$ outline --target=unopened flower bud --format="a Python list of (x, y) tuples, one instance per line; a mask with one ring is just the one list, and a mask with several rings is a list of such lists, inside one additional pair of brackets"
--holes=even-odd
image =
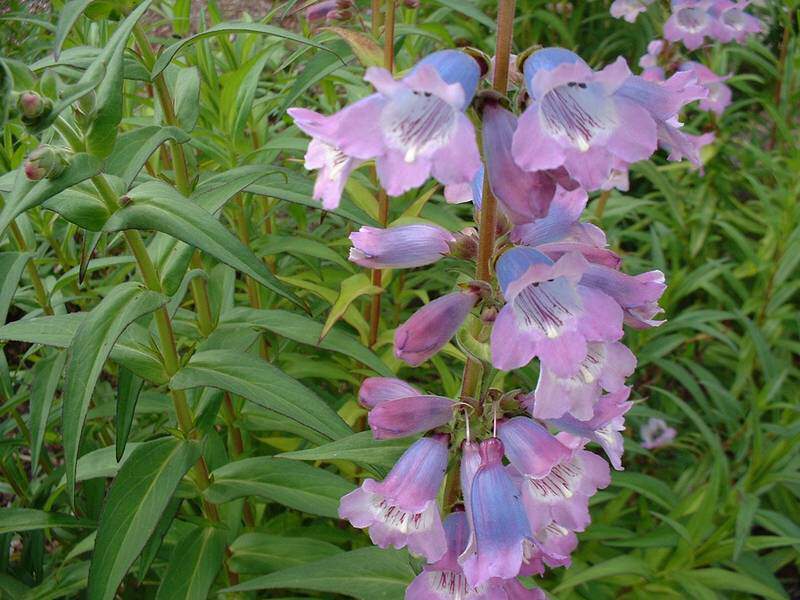
[(349, 21), (352, 17), (352, 12), (346, 9), (344, 10), (340, 10), (336, 9), (338, 10), (333, 10), (327, 13), (326, 19), (328, 22), (341, 21)]
[(419, 0), (404, 0), (403, 5), (407, 8), (412, 9), (416, 9), (418, 8), (420, 4)]
[(26, 177), (32, 181), (37, 181), (46, 178), (54, 178), (61, 174), (67, 166), (67, 162), (61, 150), (52, 146), (46, 145), (41, 145), (28, 155), (23, 167)]
[(468, 260), (472, 260), (477, 256), (479, 243), (478, 235), (475, 228), (465, 228), (460, 232), (455, 234), (455, 240), (450, 243), (450, 254), (455, 257)]
[(351, 0), (336, 0), (336, 7), (343, 10), (352, 8), (353, 6), (353, 1)]
[(50, 101), (33, 91), (24, 91), (18, 98), (17, 107), (24, 120), (31, 120), (36, 119), (44, 115), (49, 109)]
[(324, 0), (326, 1), (319, 2), (308, 7), (305, 12), (306, 18), (311, 22), (320, 21), (318, 20), (326, 19), (329, 13), (333, 11), (337, 5), (337, 0)]

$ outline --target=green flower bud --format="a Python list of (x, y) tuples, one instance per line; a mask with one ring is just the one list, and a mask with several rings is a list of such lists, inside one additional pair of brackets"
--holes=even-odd
[(37, 93), (29, 90), (21, 93), (18, 98), (17, 103), (17, 108), (24, 119), (33, 120), (38, 118), (46, 113), (48, 100)]
[(32, 181), (36, 181), (46, 178), (53, 179), (62, 173), (68, 164), (65, 151), (59, 148), (48, 145), (41, 145), (28, 155), (23, 166), (26, 177)]

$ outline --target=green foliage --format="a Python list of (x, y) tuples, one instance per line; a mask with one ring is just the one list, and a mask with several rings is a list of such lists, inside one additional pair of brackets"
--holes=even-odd
[[(419, 566), (405, 551), (373, 549), (362, 532), (337, 526), (337, 500), (365, 476), (383, 477), (410, 440), (373, 441), (356, 398), (363, 377), (399, 375), (430, 392), (456, 396), (468, 345), (453, 342), (440, 357), (412, 370), (392, 353), (392, 333), (421, 303), (450, 290), (455, 273), (471, 276), (471, 264), (449, 258), (430, 268), (384, 274), (380, 288), (347, 260), (347, 235), (360, 224), (376, 225), (378, 192), (366, 168), (356, 173), (338, 210), (323, 212), (311, 197), (312, 181), (301, 166), (306, 143), (284, 111), (294, 104), (331, 112), (371, 91), (361, 79), (363, 64), (379, 63), (379, 45), (357, 19), (334, 30), (315, 29), (290, 14), (298, 2), (279, 3), (259, 21), (242, 14), (226, 21), (213, 1), (190, 17), (190, 1), (152, 3), (69, 0), (36, 15), (14, 2), (0, 18), (0, 97), (33, 88), (54, 103), (50, 116), (26, 130), (5, 104), (0, 111), (0, 336), (5, 356), (0, 365), (0, 598), (123, 598), (290, 597), (399, 599)], [(592, 502), (593, 524), (581, 537), (570, 569), (551, 570), (540, 583), (554, 598), (788, 598), (800, 595), (800, 422), (798, 415), (800, 197), (798, 5), (776, 1), (757, 9), (768, 30), (746, 44), (715, 45), (697, 55), (717, 72), (733, 74), (734, 102), (719, 119), (690, 109), (685, 119), (692, 132), (715, 132), (702, 175), (684, 163), (645, 162), (632, 166), (630, 191), (594, 201), (589, 210), (633, 273), (658, 267), (671, 284), (662, 302), (669, 322), (660, 328), (627, 334), (640, 366), (632, 381), (637, 404), (629, 414), (624, 470)], [(634, 64), (663, 23), (667, 4), (655, 4), (633, 25), (609, 18), (608, 3), (518, 0), (513, 49), (519, 52), (534, 44), (569, 46), (598, 66), (621, 54)], [(400, 72), (432, 50), (463, 43), (493, 53), (497, 2), (438, 0), (398, 12), (396, 62)], [(457, 229), (473, 225), (471, 208), (445, 204), (439, 189), (430, 184), (390, 203), (389, 221), (415, 219)], [(56, 178), (29, 182), (20, 165), (40, 141), (73, 149), (69, 167)], [(639, 426), (655, 415), (679, 430), (675, 444), (652, 452), (638, 445)], [(493, 384), (506, 390), (534, 387), (536, 372), (531, 366)], [(369, 349), (368, 304), (382, 292), (379, 341)]]

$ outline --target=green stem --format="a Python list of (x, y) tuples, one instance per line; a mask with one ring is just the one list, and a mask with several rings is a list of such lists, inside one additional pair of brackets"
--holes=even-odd
[[(37, 301), (45, 314), (50, 315), (54, 314), (49, 298), (41, 278), (38, 273), (33, 258), (26, 264), (26, 270), (31, 281)], [(28, 248), (21, 231), (14, 221), (9, 226), (11, 233), (20, 252), (27, 252)]]

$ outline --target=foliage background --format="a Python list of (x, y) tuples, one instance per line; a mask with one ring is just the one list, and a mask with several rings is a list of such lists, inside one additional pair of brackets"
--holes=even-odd
[[(589, 207), (632, 273), (656, 267), (666, 273), (670, 286), (662, 302), (669, 322), (661, 328), (627, 335), (641, 363), (633, 379), (636, 407), (630, 412), (625, 471), (592, 500), (593, 525), (583, 535), (571, 569), (551, 571), (541, 584), (557, 598), (800, 598), (800, 420), (798, 416), (798, 305), (800, 246), (797, 4), (769, 2), (753, 9), (767, 24), (766, 34), (744, 46), (733, 44), (701, 50), (696, 56), (716, 71), (733, 73), (734, 102), (719, 120), (695, 111), (686, 116), (691, 130), (717, 132), (702, 174), (659, 160), (633, 166), (630, 192), (613, 192), (604, 208)], [(351, 346), (332, 338), (328, 348), (314, 348), (316, 329), (272, 310), (300, 310), (209, 256), (202, 257), (213, 315), (221, 318), (212, 346), (257, 357), (263, 345), (271, 362), (337, 411), (357, 432), (364, 428), (364, 413), (354, 402), (360, 379), (374, 372), (361, 360), (368, 330), (362, 312), (372, 291), (346, 261), (348, 232), (376, 216), (373, 185), (363, 172), (348, 189), (349, 199), (337, 214), (322, 214), (308, 199), (311, 184), (300, 162), (306, 142), (285, 116), (287, 106), (302, 105), (330, 112), (369, 92), (349, 47), (330, 31), (308, 30), (288, 3), (267, 14), (265, 21), (308, 35), (346, 59), (267, 35), (209, 37), (181, 52), (165, 73), (173, 91), (183, 73), (195, 67), (201, 82), (196, 114), (181, 115), (198, 122), (186, 147), (192, 172), (204, 178), (247, 165), (260, 165), (270, 173), (230, 200), (221, 220), (309, 306), (312, 320), (324, 323), (333, 309)], [(122, 598), (205, 597), (240, 581), (263, 597), (318, 597), (399, 598), (415, 566), (406, 553), (369, 550), (367, 537), (334, 521), (336, 500), (357, 476), (385, 472), (404, 444), (371, 444), (357, 435), (346, 452), (320, 449), (233, 390), (233, 395), (189, 393), (206, 441), (203, 452), (215, 479), (205, 499), (220, 503), (222, 525), (211, 526), (201, 513), (197, 490), (189, 477), (181, 483), (155, 535), (126, 577)], [(110, 360), (94, 391), (79, 462), (78, 527), (14, 522), (9, 510), (0, 514), (0, 598), (81, 597), (87, 584), (94, 530), (110, 480), (119, 470), (111, 448), (120, 434), (114, 416), (124, 373)], [(0, 496), (5, 506), (68, 514), (62, 479), (63, 445), (58, 393), (45, 429), (43, 454), (53, 470), (32, 472), (29, 434), (36, 431), (32, 395), (50, 352), (44, 345), (10, 340), (0, 363), (3, 399), (0, 409)], [(136, 278), (125, 246), (112, 233), (102, 236), (85, 282), (76, 284), (83, 234), (56, 213), (36, 208), (16, 221), (57, 313), (87, 311), (123, 281)], [(607, 2), (553, 2), (518, 0), (514, 47), (518, 52), (533, 44), (571, 47), (596, 66), (623, 54), (633, 65), (660, 30), (667, 8), (658, 4), (634, 25), (610, 18)], [(402, 366), (391, 354), (391, 331), (422, 303), (447, 291), (455, 273), (470, 273), (470, 264), (448, 259), (430, 268), (393, 274), (385, 287), (382, 336), (375, 350), (384, 366), (434, 393), (457, 394), (462, 358), (457, 346), (417, 370)], [(467, 44), (492, 53), (494, 3), (435, 0), (416, 11), (403, 10), (396, 43), (399, 70), (435, 48)], [(33, 11), (11, 2), (1, 20), (0, 53), (14, 65), (15, 89), (26, 89), (24, 64), (40, 77), (53, 44), (60, 3)], [(153, 43), (166, 45), (224, 20), (212, 3), (189, 19), (189, 1), (161, 2), (142, 23)], [(420, 216), (456, 230), (472, 223), (470, 208), (445, 205), (437, 190), (428, 187), (391, 203), (391, 219)], [(177, 427), (164, 386), (147, 384), (139, 399), (128, 444), (150, 441)], [(78, 20), (63, 47), (103, 46), (116, 25), (105, 1), (93, 3), (94, 10)], [(163, 120), (143, 81), (125, 82), (123, 132)], [(5, 272), (1, 291), (12, 299), (7, 322), (35, 316), (40, 310), (29, 273), (12, 282)], [(0, 172), (15, 170), (38, 142), (17, 124), (7, 124), (0, 149)], [(637, 429), (650, 416), (661, 416), (679, 431), (675, 444), (651, 453), (637, 445)], [(175, 328), (184, 357), (204, 343), (189, 296), (175, 312)], [(171, 171), (162, 150), (149, 159), (151, 174)], [(55, 87), (73, 79), (81, 67), (56, 68)], [(505, 388), (532, 387), (537, 374), (524, 371)], [(205, 589), (170, 588), (171, 582), (210, 579)], [(302, 450), (295, 461), (269, 459), (277, 453)], [(8, 234), (0, 243), (4, 253), (21, 249)], [(233, 307), (261, 307), (258, 318)], [(227, 553), (210, 551), (220, 537)], [(215, 411), (230, 398), (232, 411)], [(357, 293), (340, 292), (343, 280)], [(361, 30), (358, 18), (344, 26)]]

